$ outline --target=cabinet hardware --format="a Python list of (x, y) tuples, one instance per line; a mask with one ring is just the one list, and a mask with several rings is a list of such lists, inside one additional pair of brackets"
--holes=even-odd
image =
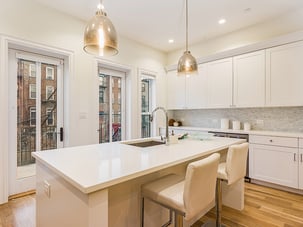
[(271, 139), (268, 141), (273, 142), (273, 140)]
[(294, 162), (296, 162), (296, 153), (294, 153)]
[(300, 158), (302, 164), (303, 161), (303, 154), (300, 154)]

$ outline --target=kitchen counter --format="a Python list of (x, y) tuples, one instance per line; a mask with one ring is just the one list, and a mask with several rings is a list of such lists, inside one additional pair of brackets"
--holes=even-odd
[(274, 136), (289, 137), (294, 137), (303, 138), (303, 133), (299, 132), (288, 132), (276, 131), (272, 131), (252, 130), (248, 130), (250, 131), (242, 130), (225, 129), (215, 128), (205, 128), (201, 127), (185, 126), (173, 127), (175, 126), (172, 126), (168, 127), (172, 130), (179, 130), (198, 131), (203, 131), (207, 132), (211, 131), (229, 133), (243, 134), (254, 135)]
[[(188, 162), (225, 149), (231, 145), (244, 142), (240, 139), (222, 138), (213, 138), (205, 141), (185, 139), (176, 144), (166, 145), (160, 145), (144, 148), (137, 147), (126, 144), (131, 141), (109, 143), (42, 151), (33, 153), (37, 163), (37, 227), (42, 226), (112, 226), (139, 226), (139, 203), (140, 185), (145, 182), (171, 172), (184, 172)], [(242, 194), (237, 191), (237, 195)]]

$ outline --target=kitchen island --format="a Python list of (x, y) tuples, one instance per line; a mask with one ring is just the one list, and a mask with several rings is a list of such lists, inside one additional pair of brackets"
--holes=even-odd
[[(205, 141), (188, 139), (182, 140), (175, 144), (165, 145), (165, 144), (142, 148), (131, 145), (134, 141), (129, 141), (109, 143), (42, 151), (33, 153), (37, 164), (36, 215), (36, 227), (62, 226), (87, 227), (128, 226), (139, 226), (140, 212), (140, 188), (141, 184), (170, 173), (184, 174), (188, 162), (205, 157), (215, 152), (225, 151), (231, 145), (244, 142), (240, 139), (222, 138), (215, 137)], [(160, 222), (166, 218), (167, 212), (156, 205), (151, 203), (146, 205), (147, 212), (146, 217), (147, 226), (159, 226)], [(227, 193), (231, 198), (231, 205), (238, 209), (243, 209), (244, 184), (242, 179), (234, 189)], [(223, 202), (229, 203), (223, 193)]]

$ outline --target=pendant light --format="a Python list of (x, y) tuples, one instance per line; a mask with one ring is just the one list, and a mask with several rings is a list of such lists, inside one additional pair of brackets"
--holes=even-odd
[(98, 5), (98, 9), (95, 16), (89, 21), (86, 27), (84, 35), (84, 51), (90, 54), (101, 56), (109, 56), (118, 54), (117, 45), (117, 38), (116, 31), (112, 23), (104, 10), (103, 2), (104, 1), (100, 0), (100, 4)]
[(190, 75), (197, 74), (198, 72), (198, 68), (196, 59), (191, 55), (190, 51), (188, 51), (188, 0), (186, 0), (186, 50), (180, 58), (178, 64), (177, 68), (179, 77), (180, 76), (184, 76), (184, 75), (188, 76)]

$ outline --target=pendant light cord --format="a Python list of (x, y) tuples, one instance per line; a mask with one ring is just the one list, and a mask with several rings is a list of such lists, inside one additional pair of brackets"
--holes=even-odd
[(188, 52), (188, 0), (186, 0), (186, 52)]

